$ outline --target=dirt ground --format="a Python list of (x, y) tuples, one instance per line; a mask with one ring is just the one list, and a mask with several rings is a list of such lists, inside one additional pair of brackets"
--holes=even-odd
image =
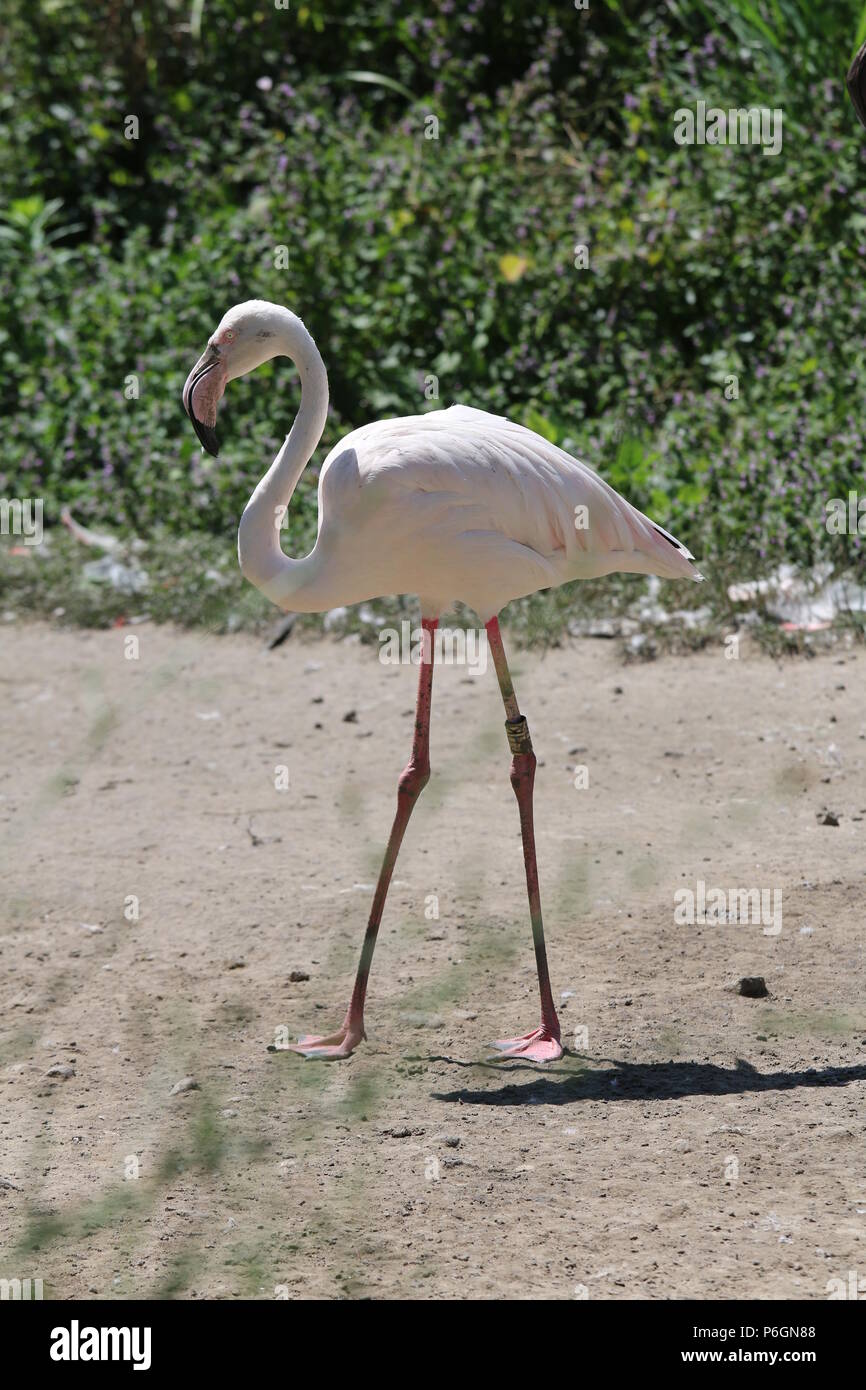
[[(747, 646), (624, 666), (612, 642), (582, 641), (544, 656), (518, 652), (511, 663), (540, 761), (536, 790), (539, 865), (553, 982), (569, 1052), (550, 1068), (486, 1062), (487, 1040), (536, 1026), (537, 998), (517, 820), (496, 679), (442, 666), (434, 678), (431, 779), (408, 830), (373, 964), (365, 1046), (341, 1065), (308, 1063), (277, 1046), (286, 1033), (327, 1030), (341, 1021), (411, 732), (415, 668), (385, 666), (357, 641), (291, 639), (274, 652), (249, 637), (215, 638), (143, 626), (96, 633), (7, 622), (0, 631), (0, 1069), (0, 1278), (43, 1278), (46, 1297), (701, 1298), (827, 1298), (831, 1280), (866, 1275), (866, 1009), (863, 1002), (865, 653), (852, 649), (777, 664)], [(781, 931), (741, 921), (677, 923), (674, 893), (698, 886), (781, 891)], [(741, 998), (730, 985), (761, 974), (769, 997)], [(589, 787), (575, 787), (575, 766), (586, 767)]]

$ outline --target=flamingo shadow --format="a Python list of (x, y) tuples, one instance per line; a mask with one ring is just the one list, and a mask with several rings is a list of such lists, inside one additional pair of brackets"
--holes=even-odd
[[(837, 1087), (866, 1079), (866, 1063), (848, 1066), (762, 1073), (746, 1060), (738, 1059), (734, 1067), (688, 1062), (631, 1062), (597, 1057), (590, 1061), (611, 1064), (604, 1070), (581, 1064), (572, 1054), (563, 1060), (572, 1064), (555, 1072), (542, 1072), (533, 1065), (517, 1063), (507, 1066), (508, 1074), (531, 1073), (525, 1084), (509, 1082), (497, 1089), (478, 1090), (466, 1088), (432, 1093), (432, 1098), (443, 1102), (493, 1106), (510, 1106), (546, 1104), (563, 1105), (595, 1100), (675, 1099), (700, 1095), (724, 1095), (791, 1090), (799, 1088)], [(507, 1067), (501, 1063), (481, 1064), (501, 1074)], [(444, 1056), (428, 1060), (453, 1061)]]

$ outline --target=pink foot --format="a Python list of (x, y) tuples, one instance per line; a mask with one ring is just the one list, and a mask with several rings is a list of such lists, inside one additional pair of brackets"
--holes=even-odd
[(520, 1037), (496, 1040), (492, 1045), (498, 1050), (499, 1056), (490, 1060), (503, 1060), (507, 1058), (517, 1057), (539, 1062), (549, 1062), (557, 1060), (564, 1054), (559, 1038), (542, 1026), (533, 1031)]
[(344, 1025), (340, 1030), (330, 1035), (307, 1035), (300, 1037), (297, 1044), (289, 1046), (287, 1050), (303, 1055), (305, 1059), (328, 1060), (339, 1060), (349, 1057), (355, 1048), (366, 1036), (362, 1027)]

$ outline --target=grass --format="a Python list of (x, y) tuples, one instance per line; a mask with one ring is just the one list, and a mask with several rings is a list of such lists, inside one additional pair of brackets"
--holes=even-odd
[[(50, 535), (38, 549), (0, 543), (0, 625), (25, 619), (43, 619), (64, 627), (106, 628), (152, 621), (223, 634), (243, 631), (266, 637), (277, 629), (283, 615), (244, 579), (238, 568), (232, 539), (199, 534), (182, 539), (166, 535), (150, 539), (130, 561), (147, 574), (147, 590), (131, 595), (87, 574), (96, 553), (62, 532)], [(505, 613), (511, 641), (524, 648), (547, 649), (583, 633), (617, 633), (625, 660), (648, 660), (664, 653), (686, 653), (717, 644), (734, 631), (744, 632), (741, 617), (726, 595), (733, 568), (722, 575), (710, 571), (703, 585), (663, 584), (657, 598), (650, 599), (648, 581), (641, 576), (621, 575), (573, 583), (511, 602)], [(375, 643), (382, 626), (398, 626), (403, 617), (417, 622), (417, 603), (411, 595), (377, 600), (330, 614), (302, 614), (297, 617), (297, 632), (308, 634), (356, 635), (364, 642)], [(802, 655), (845, 638), (863, 642), (866, 616), (854, 613), (840, 614), (827, 633), (785, 632), (759, 603), (749, 618), (748, 635), (771, 656)], [(91, 738), (98, 745), (110, 730), (112, 714), (107, 708), (95, 722)], [(448, 619), (450, 627), (477, 625), (470, 610), (460, 609)]]

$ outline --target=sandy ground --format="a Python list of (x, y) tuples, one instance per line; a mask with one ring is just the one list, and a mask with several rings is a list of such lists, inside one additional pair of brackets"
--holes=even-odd
[[(365, 1044), (348, 1063), (321, 1066), (274, 1047), (282, 1032), (325, 1031), (341, 1020), (412, 723), (415, 669), (386, 666), (357, 642), (291, 640), (273, 653), (247, 637), (217, 639), (145, 627), (93, 633), (7, 623), (0, 634), (0, 1008), (0, 1278), (43, 1278), (46, 1297), (703, 1298), (827, 1298), (829, 1280), (866, 1275), (866, 1013), (862, 995), (866, 732), (865, 654), (849, 650), (779, 665), (747, 648), (624, 666), (611, 643), (586, 641), (545, 656), (518, 653), (512, 667), (542, 765), (535, 785), (539, 862), (553, 982), (570, 1051), (552, 1068), (486, 1063), (487, 1040), (536, 1025), (537, 999), (517, 822), (495, 676), (442, 667), (434, 683), (432, 778), (408, 831), (373, 965)], [(674, 893), (698, 884), (782, 892), (781, 931), (743, 922), (677, 924)], [(730, 983), (762, 974), (770, 997), (740, 998)], [(575, 788), (574, 765), (586, 766), (590, 786)], [(187, 1076), (197, 1087), (169, 1094)]]

